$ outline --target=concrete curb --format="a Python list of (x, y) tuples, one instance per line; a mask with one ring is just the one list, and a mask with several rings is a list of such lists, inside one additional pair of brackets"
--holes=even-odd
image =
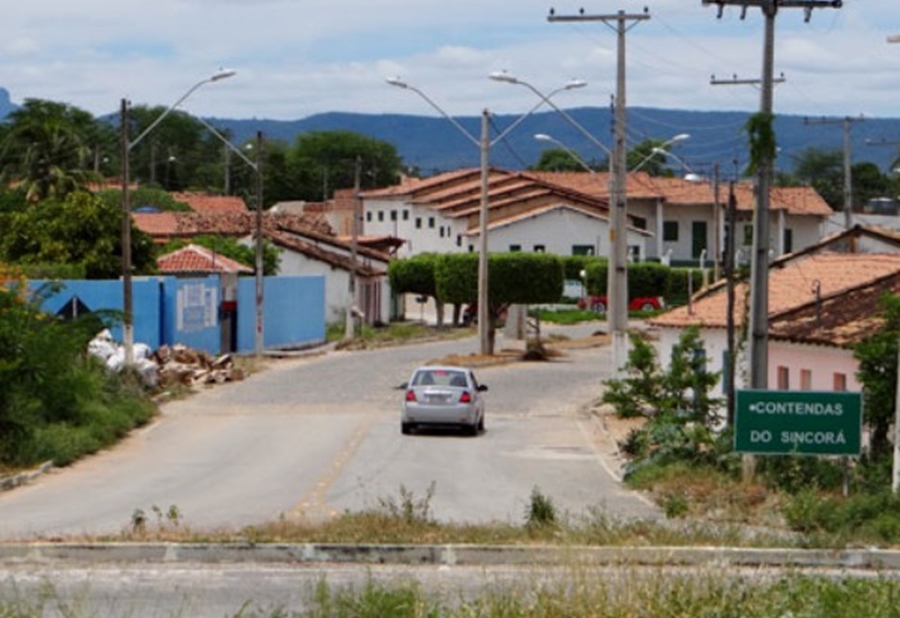
[(0, 477), (0, 492), (10, 490), (30, 482), (51, 470), (54, 466), (53, 461), (48, 461), (36, 468), (31, 470), (8, 476)]
[(190, 564), (241, 563), (245, 562), (293, 564), (340, 563), (403, 565), (483, 566), (496, 565), (591, 565), (719, 567), (781, 567), (786, 568), (900, 570), (900, 550), (857, 549), (853, 550), (823, 550), (711, 547), (610, 547), (426, 545), (268, 544), (233, 543), (229, 544), (135, 543), (84, 544), (42, 543), (0, 544), (0, 565), (88, 563), (103, 564), (127, 563)]

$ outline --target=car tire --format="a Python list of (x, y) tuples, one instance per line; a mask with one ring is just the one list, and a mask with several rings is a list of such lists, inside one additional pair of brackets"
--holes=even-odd
[(606, 313), (607, 309), (606, 304), (602, 302), (597, 302), (592, 305), (592, 310), (596, 313), (601, 314)]
[(645, 312), (654, 311), (656, 308), (653, 304), (648, 302), (649, 303), (645, 303), (641, 306), (641, 310)]
[(404, 435), (408, 435), (412, 433), (412, 425), (411, 423), (407, 423), (403, 422), (405, 423), (401, 423), (401, 433)]
[(482, 432), (486, 429), (485, 428), (484, 416), (482, 415), (477, 425), (477, 432)]

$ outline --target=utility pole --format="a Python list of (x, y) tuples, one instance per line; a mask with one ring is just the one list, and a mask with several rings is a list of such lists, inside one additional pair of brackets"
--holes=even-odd
[(614, 370), (617, 374), (627, 361), (628, 294), (627, 275), (627, 199), (626, 182), (627, 178), (625, 137), (626, 133), (626, 88), (625, 35), (632, 26), (651, 17), (646, 7), (643, 13), (630, 15), (621, 10), (612, 15), (591, 15), (583, 14), (563, 16), (556, 15), (552, 9), (547, 21), (554, 22), (568, 22), (599, 21), (614, 29), (617, 34), (617, 83), (615, 101), (614, 145), (609, 184), (609, 192), (613, 202), (610, 211), (610, 246), (608, 264), (608, 319), (612, 340)]
[(844, 176), (843, 189), (843, 204), (845, 225), (845, 229), (849, 230), (853, 226), (852, 203), (852, 178), (851, 155), (851, 131), (853, 122), (865, 120), (863, 116), (857, 117), (846, 117), (842, 119), (830, 119), (826, 118), (816, 119), (805, 119), (805, 125), (830, 124), (841, 123), (843, 127), (843, 172)]
[(257, 358), (261, 357), (264, 347), (264, 230), (263, 207), (263, 175), (264, 153), (264, 139), (262, 131), (257, 131), (256, 153), (257, 157), (256, 166), (257, 179), (255, 225), (256, 229), (255, 248), (255, 302), (256, 318), (255, 341), (255, 354)]
[(351, 340), (355, 335), (355, 317), (357, 278), (357, 252), (359, 231), (361, 196), (361, 158), (358, 154), (355, 161), (354, 176), (354, 185), (351, 230), (351, 242), (350, 253), (351, 267), (348, 285), (348, 298), (345, 322), (345, 340)]
[[(757, 205), (754, 219), (753, 236), (753, 251), (751, 269), (750, 342), (750, 388), (766, 390), (768, 379), (768, 273), (770, 190), (775, 153), (773, 143), (771, 148), (760, 148), (757, 164)], [(842, 0), (702, 0), (702, 4), (715, 4), (718, 8), (718, 17), (721, 18), (725, 6), (740, 6), (744, 16), (748, 7), (759, 7), (765, 19), (765, 26), (761, 91), (760, 118), (764, 121), (772, 119), (773, 108), (774, 60), (774, 41), (775, 19), (780, 8), (802, 8), (805, 12), (805, 17), (808, 22), (813, 9), (827, 7), (838, 8), (842, 7)]]

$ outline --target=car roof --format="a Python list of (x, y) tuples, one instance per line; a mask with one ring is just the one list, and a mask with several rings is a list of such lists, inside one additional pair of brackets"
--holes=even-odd
[(458, 366), (450, 365), (424, 365), (416, 368), (416, 372), (425, 370), (432, 371), (459, 371), (468, 372), (471, 370), (467, 367)]

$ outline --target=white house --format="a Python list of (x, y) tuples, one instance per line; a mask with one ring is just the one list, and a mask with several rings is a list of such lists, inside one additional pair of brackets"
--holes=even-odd
[[(698, 265), (702, 258), (709, 264), (724, 251), (727, 232), (727, 209), (732, 186), (727, 183), (689, 180), (682, 178), (654, 177), (642, 172), (628, 173), (626, 188), (628, 212), (634, 225), (652, 233), (646, 249), (647, 258), (670, 260), (673, 265)], [(824, 226), (833, 211), (815, 190), (809, 187), (774, 187), (770, 193), (770, 245), (775, 257), (817, 244), (824, 232)], [(739, 262), (742, 256), (749, 258), (752, 241), (752, 214), (756, 203), (753, 186), (749, 183), (736, 183), (733, 187), (736, 225), (735, 236)], [(530, 173), (545, 181), (579, 190), (604, 200), (608, 199), (609, 174), (604, 173), (560, 172)]]
[[(847, 252), (860, 243), (849, 241), (869, 236), (867, 229), (855, 228), (845, 233), (832, 237), (814, 246), (772, 262), (769, 271), (769, 335), (767, 384), (770, 389), (795, 390), (861, 390), (856, 378), (857, 364), (851, 346), (878, 327), (880, 311), (878, 300), (883, 293), (900, 293), (900, 252), (895, 249), (880, 253)], [(654, 317), (649, 323), (658, 333), (657, 347), (661, 361), (668, 362), (672, 348), (686, 327), (698, 326), (705, 345), (710, 371), (724, 371), (727, 367), (727, 287), (723, 281), (694, 296), (690, 304)], [(735, 339), (738, 351), (736, 387), (743, 388), (748, 372), (739, 333), (746, 322), (747, 284), (739, 283), (734, 290), (734, 308)]]
[[(492, 169), (489, 174), (488, 191), (488, 252), (526, 251), (555, 253), (561, 255), (606, 255), (609, 251), (608, 202), (575, 189), (545, 181), (530, 174)], [(480, 243), (481, 183), (480, 169), (466, 169), (421, 180), (410, 180), (398, 186), (363, 193), (364, 235), (387, 235), (402, 238), (407, 242), (397, 255), (406, 256), (427, 252), (476, 252)], [(638, 259), (645, 257), (647, 240), (653, 235), (630, 224), (626, 231), (630, 253)]]

